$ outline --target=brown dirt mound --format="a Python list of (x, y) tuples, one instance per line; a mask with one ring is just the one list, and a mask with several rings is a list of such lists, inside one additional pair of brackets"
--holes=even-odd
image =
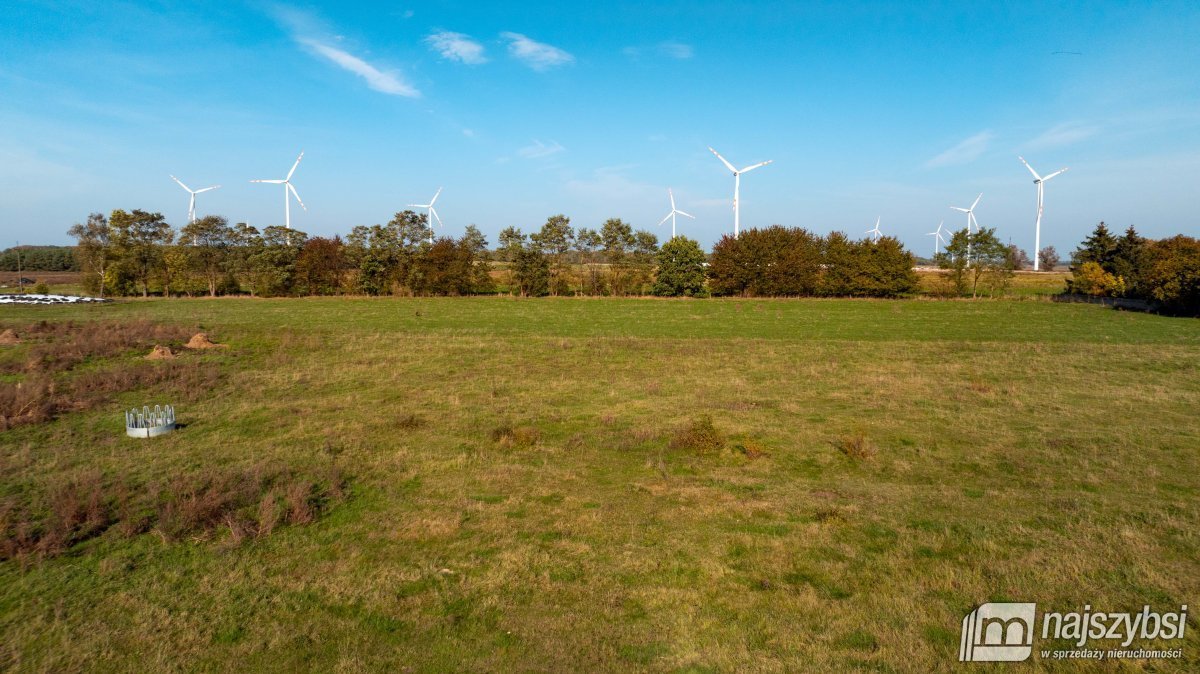
[(210, 341), (206, 333), (201, 332), (194, 335), (184, 347), (191, 349), (197, 349), (220, 348), (226, 347), (228, 345), (213, 343), (215, 342)]
[(157, 360), (172, 359), (177, 358), (170, 348), (160, 345), (155, 345), (152, 351), (144, 358), (148, 360)]
[(11, 329), (7, 329), (0, 333), (0, 345), (13, 345), (20, 344), (21, 341), (17, 334)]

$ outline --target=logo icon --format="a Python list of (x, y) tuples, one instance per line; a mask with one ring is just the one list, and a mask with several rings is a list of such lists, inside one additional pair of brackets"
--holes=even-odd
[(1036, 608), (1036, 603), (985, 603), (970, 613), (963, 619), (959, 657), (960, 662), (971, 662), (1024, 661), (1031, 655)]

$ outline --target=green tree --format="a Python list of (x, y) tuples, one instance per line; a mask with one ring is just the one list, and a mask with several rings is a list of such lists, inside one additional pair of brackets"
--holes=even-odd
[[(855, 294), (872, 297), (894, 297), (915, 292), (919, 284), (919, 280), (914, 270), (915, 258), (896, 237), (884, 236), (873, 242), (863, 241), (858, 244), (858, 256), (860, 263), (859, 285)], [(985, 239), (978, 239), (973, 246), (973, 255), (975, 246), (989, 245)], [(1008, 260), (1006, 247), (1004, 253), (1004, 260)]]
[(1115, 276), (1122, 279), (1126, 295), (1137, 296), (1141, 294), (1141, 274), (1149, 262), (1146, 258), (1148, 249), (1148, 241), (1137, 233), (1136, 229), (1131, 225), (1121, 237), (1117, 240), (1110, 271)]
[(307, 234), (301, 231), (280, 226), (267, 226), (262, 233), (262, 248), (250, 259), (251, 273), (254, 278), (254, 285), (260, 295), (267, 296), (289, 295), (295, 286), (297, 261), (307, 239)]
[(971, 252), (972, 256), (970, 268), (971, 291), (972, 297), (978, 297), (981, 292), (985, 291), (992, 295), (1007, 289), (1013, 276), (1012, 260), (1008, 248), (995, 234), (995, 228), (979, 228), (971, 237)]
[(1100, 222), (1092, 233), (1073, 254), (1073, 264), (1078, 266), (1086, 262), (1094, 262), (1100, 265), (1105, 271), (1114, 272), (1113, 264), (1116, 254), (1118, 242), (1116, 237), (1112, 235), (1104, 222)]
[(210, 297), (215, 297), (219, 286), (228, 272), (230, 251), (234, 238), (234, 232), (225, 218), (215, 215), (209, 215), (186, 225), (180, 232), (180, 243), (191, 245), (187, 248), (191, 269), (203, 279)]
[(630, 263), (629, 256), (636, 244), (636, 239), (630, 225), (617, 218), (607, 220), (603, 223), (600, 232), (603, 249), (603, 257), (608, 266), (608, 285), (613, 295), (620, 295), (627, 294), (630, 284)]
[(256, 295), (257, 289), (256, 278), (253, 272), (252, 260), (262, 251), (263, 243), (261, 235), (256, 228), (245, 223), (237, 223), (234, 227), (230, 237), (231, 245), (231, 253), (228, 259), (230, 273), (238, 280), (244, 280), (252, 296)]
[(705, 271), (704, 266), (706, 259), (705, 254), (696, 241), (682, 236), (676, 236), (664, 244), (656, 254), (657, 271), (652, 293), (659, 296), (698, 296), (704, 294)]
[(499, 233), (497, 253), (501, 261), (505, 263), (507, 285), (508, 285), (510, 295), (516, 293), (516, 285), (514, 265), (517, 255), (526, 246), (526, 235), (518, 228), (509, 225)]
[(525, 245), (515, 252), (512, 268), (517, 291), (523, 296), (542, 296), (549, 293), (550, 275), (550, 267), (549, 260), (538, 245)]
[(573, 245), (574, 232), (570, 225), (570, 219), (564, 215), (560, 214), (549, 217), (538, 233), (531, 234), (530, 239), (548, 257), (551, 264), (551, 279), (550, 290), (553, 295), (568, 294), (571, 280), (567, 256)]
[(491, 274), (491, 266), (488, 254), (488, 242), (486, 236), (473, 224), (469, 224), (465, 229), (459, 243), (470, 253), (471, 259), (469, 293), (490, 293), (495, 291), (494, 284)]
[(83, 274), (84, 287), (104, 298), (106, 269), (114, 254), (111, 238), (111, 229), (107, 218), (101, 213), (91, 213), (84, 224), (78, 223), (71, 227), (68, 234), (77, 240), (76, 253), (79, 267)]
[(170, 244), (174, 238), (174, 233), (162, 214), (148, 212), (136, 209), (130, 212), (118, 209), (113, 211), (108, 220), (112, 231), (111, 238), (117, 258), (139, 288), (143, 297), (148, 297), (150, 279), (156, 275), (162, 263), (163, 247)]
[(964, 228), (951, 233), (951, 238), (943, 250), (936, 258), (939, 267), (948, 271), (946, 278), (951, 285), (953, 294), (960, 296), (966, 294), (971, 287), (971, 274), (967, 255), (972, 239), (968, 229)]
[(577, 253), (579, 265), (584, 269), (582, 277), (581, 292), (586, 295), (602, 295), (604, 291), (601, 277), (596, 266), (596, 253), (603, 245), (603, 241), (600, 235), (596, 230), (584, 227), (578, 231), (575, 241), (575, 249)]

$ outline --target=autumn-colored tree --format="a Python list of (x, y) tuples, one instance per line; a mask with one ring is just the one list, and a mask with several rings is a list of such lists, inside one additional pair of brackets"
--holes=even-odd
[(331, 295), (340, 294), (343, 289), (343, 282), (347, 269), (347, 265), (343, 242), (338, 236), (332, 238), (316, 237), (307, 240), (299, 252), (296, 262), (296, 289), (298, 293), (308, 295)]

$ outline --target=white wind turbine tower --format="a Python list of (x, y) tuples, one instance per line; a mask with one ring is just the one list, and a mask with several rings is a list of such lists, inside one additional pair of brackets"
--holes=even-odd
[(735, 186), (733, 203), (735, 232), (734, 231), (735, 239), (739, 236), (740, 221), (739, 202), (740, 176), (745, 173), (773, 162), (773, 160), (769, 160), (741, 169), (737, 169), (714, 149), (709, 147), (710, 151), (733, 173), (735, 178)]
[(970, 236), (972, 232), (972, 226), (978, 231), (979, 227), (974, 215), (974, 210), (981, 199), (983, 193), (980, 193), (970, 208), (964, 208), (951, 206), (950, 208), (967, 214), (967, 232), (968, 236), (967, 247), (967, 257), (966, 264), (970, 267), (971, 257), (971, 249)]
[(880, 228), (881, 217), (877, 217), (877, 221), (874, 228), (865, 232), (872, 235), (873, 243), (877, 243), (879, 239), (882, 235)]
[(935, 237), (935, 254), (934, 256), (935, 260), (940, 251), (940, 245), (944, 243), (944, 239), (942, 233), (944, 221), (942, 221), (935, 232), (926, 233), (926, 235)]
[(280, 184), (284, 185), (285, 206), (285, 227), (290, 230), (290, 207), (289, 190), (303, 209), (307, 210), (297, 192), (290, 182), (290, 180), (302, 158), (304, 154), (302, 150), (293, 166), (284, 179), (276, 180), (261, 179), (251, 180), (251, 182), (274, 184)]
[(188, 222), (193, 224), (196, 220), (195, 207), (197, 194), (217, 189), (221, 185), (216, 185), (196, 190), (191, 189), (174, 176), (170, 175), (172, 179), (190, 194), (188, 214)]
[(434, 207), (436, 201), (442, 190), (440, 186), (435, 194), (428, 204), (408, 204), (407, 208), (424, 208), (428, 209), (429, 215), (427, 219), (430, 230), (430, 243), (434, 240), (433, 220), (436, 219), (440, 226), (444, 226)]
[(694, 216), (677, 209), (671, 188), (668, 188), (669, 198), (670, 196), (671, 212), (658, 223), (659, 227), (670, 218), (672, 226), (672, 240), (676, 235), (676, 215), (681, 215), (695, 220)]
[(1023, 158), (1019, 156), (1020, 160), (1026, 167), (1034, 177), (1034, 182), (1037, 187), (1037, 211), (1035, 229), (1034, 271), (1039, 271), (1040, 251), (1040, 225), (1043, 213), (1044, 191), (1044, 183), (1050, 179), (1068, 170), (1067, 166), (1044, 177), (1040, 176)]

